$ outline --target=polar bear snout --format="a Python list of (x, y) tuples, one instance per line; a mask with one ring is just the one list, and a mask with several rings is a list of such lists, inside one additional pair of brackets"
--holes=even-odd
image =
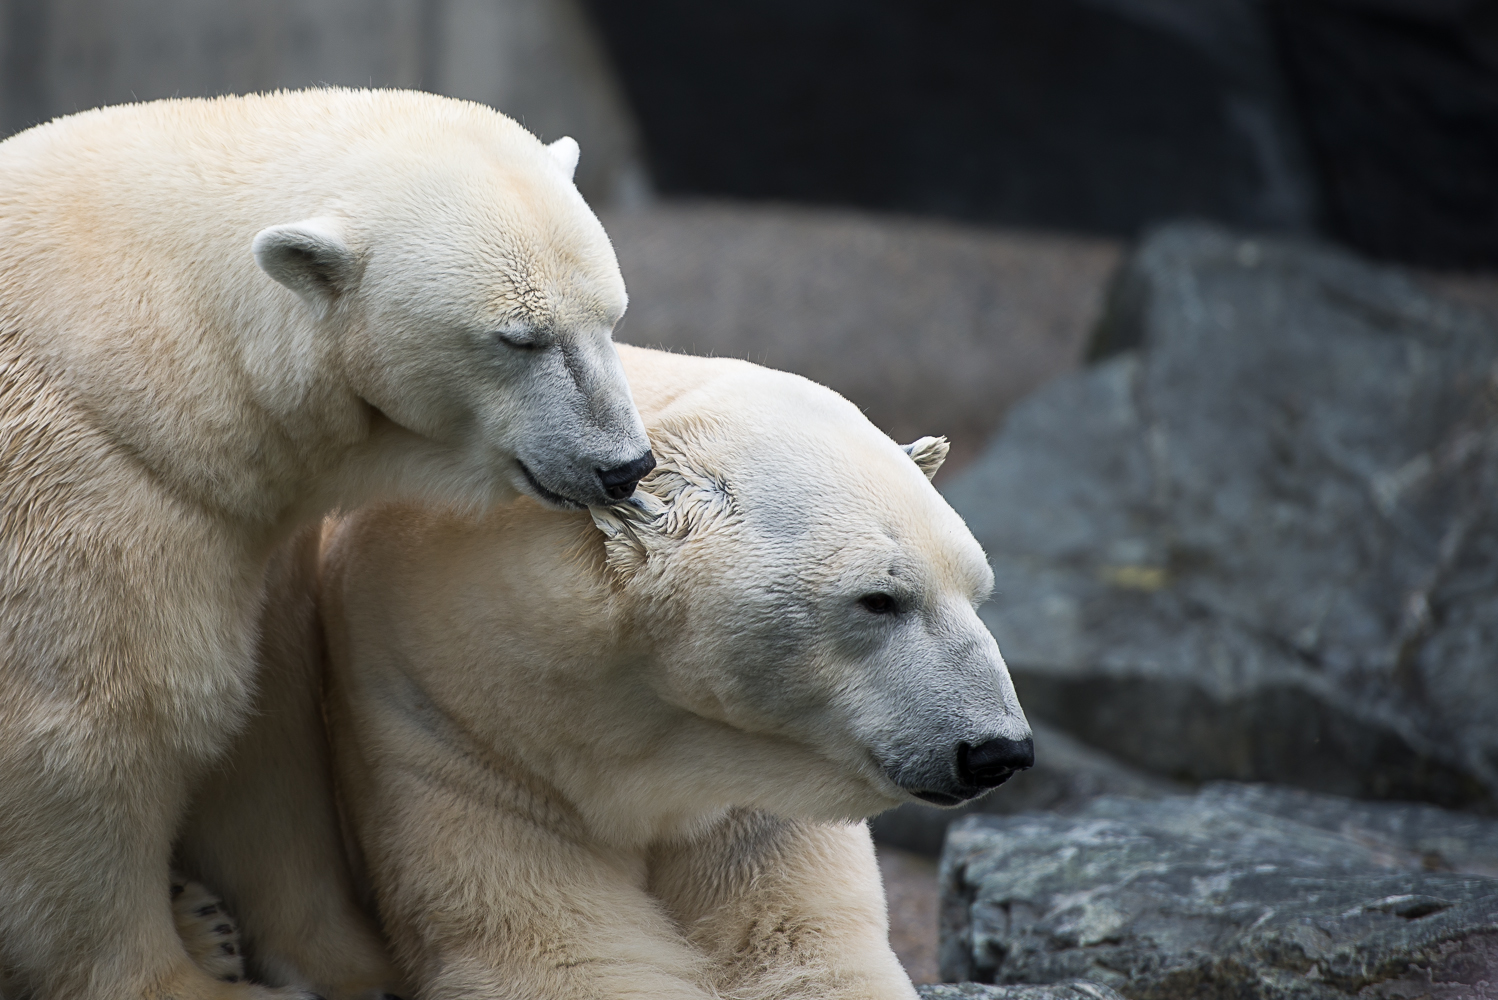
[(960, 742), (945, 752), (889, 770), (891, 778), (909, 793), (922, 800), (938, 806), (955, 806), (982, 795), (1007, 781), (1017, 772), (1032, 767), (1034, 763), (1033, 739), (1028, 735), (1021, 739), (998, 736)]
[(1034, 765), (1033, 739), (1014, 740), (1001, 736), (987, 740), (976, 746), (965, 743), (959, 744), (957, 755), (957, 771), (959, 779), (964, 785), (988, 790), (1000, 786), (1018, 771), (1028, 769)]
[(653, 452), (647, 449), (644, 454), (631, 461), (607, 470), (599, 470), (597, 474), (605, 493), (611, 500), (620, 501), (627, 499), (632, 495), (638, 482), (646, 475), (654, 469), (656, 464)]
[(588, 335), (559, 332), (552, 348), (534, 350), (526, 359), (526, 381), (518, 390), (524, 400), (519, 432), (512, 435), (518, 490), (556, 509), (574, 510), (611, 504), (629, 498), (637, 482), (654, 468), (655, 458), (614, 347), (605, 331)]

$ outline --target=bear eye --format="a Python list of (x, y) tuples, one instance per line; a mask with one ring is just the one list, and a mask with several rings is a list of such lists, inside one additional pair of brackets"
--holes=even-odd
[(538, 337), (534, 331), (499, 331), (494, 334), (495, 339), (500, 343), (513, 349), (528, 352), (538, 350), (545, 346)]
[(891, 594), (880, 592), (875, 592), (863, 596), (858, 599), (858, 603), (864, 608), (875, 615), (888, 615), (896, 613), (899, 609), (898, 603)]

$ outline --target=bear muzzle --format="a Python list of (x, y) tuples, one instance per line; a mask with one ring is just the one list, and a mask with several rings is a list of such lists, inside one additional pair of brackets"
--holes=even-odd
[(655, 468), (656, 462), (652, 451), (647, 449), (644, 454), (625, 464), (606, 470), (597, 470), (598, 478), (606, 495), (613, 501), (621, 501), (629, 498), (633, 493), (638, 482)]
[(908, 780), (897, 780), (899, 784), (916, 797), (937, 806), (956, 806), (998, 787), (1019, 771), (1031, 768), (1034, 763), (1033, 739), (1029, 736), (1019, 740), (998, 736), (975, 743), (965, 741), (958, 743), (947, 760), (941, 780), (933, 781), (928, 779), (917, 784)]
[(974, 747), (966, 743), (959, 744), (957, 755), (957, 770), (959, 778), (965, 785), (986, 790), (1001, 785), (1018, 771), (1031, 768), (1034, 763), (1033, 739), (1029, 737), (1019, 741), (997, 736)]

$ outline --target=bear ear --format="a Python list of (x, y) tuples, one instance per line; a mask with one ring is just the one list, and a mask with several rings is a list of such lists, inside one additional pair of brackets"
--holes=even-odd
[(630, 499), (610, 506), (589, 508), (595, 526), (605, 535), (606, 564), (624, 579), (630, 578), (657, 554), (665, 554), (681, 542), (699, 533), (737, 519), (737, 507), (726, 485), (714, 475), (679, 464), (667, 464), (664, 460), (642, 481)]
[(665, 504), (645, 490), (638, 489), (628, 500), (606, 507), (590, 507), (589, 511), (595, 525), (605, 537), (606, 565), (626, 580), (644, 564), (648, 556), (647, 539), (658, 530), (665, 513)]
[(932, 479), (945, 460), (949, 451), (949, 443), (946, 437), (926, 436), (902, 447), (928, 479)]
[(563, 137), (545, 146), (547, 150), (556, 164), (570, 181), (573, 177), (580, 158), (580, 149), (578, 144), (572, 137)]
[(329, 218), (312, 218), (300, 222), (269, 227), (258, 233), (252, 242), (252, 251), (257, 264), (271, 278), (295, 292), (311, 307), (320, 319), (326, 316), (337, 299), (358, 285), (359, 259), (344, 238), (339, 221)]

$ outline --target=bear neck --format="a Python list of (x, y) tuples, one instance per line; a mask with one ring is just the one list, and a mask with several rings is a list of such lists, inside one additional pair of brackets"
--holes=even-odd
[[(541, 671), (525, 670), (506, 680), (513, 689), (531, 692), (530, 697), (510, 700), (477, 736), (497, 753), (504, 776), (529, 788), (546, 787), (593, 837), (620, 849), (647, 850), (656, 845), (696, 839), (735, 808), (761, 811), (785, 818), (823, 822), (861, 819), (887, 804), (871, 807), (869, 795), (850, 790), (845, 765), (828, 760), (809, 747), (775, 735), (748, 732), (668, 703), (648, 684), (651, 650), (623, 641), (615, 648), (623, 654), (604, 664), (593, 651), (606, 644), (581, 641), (565, 621), (530, 620), (521, 609), (516, 620), (526, 629), (546, 629), (570, 636), (573, 647), (589, 646), (589, 652)], [(507, 647), (503, 636), (495, 636), (495, 649)]]

